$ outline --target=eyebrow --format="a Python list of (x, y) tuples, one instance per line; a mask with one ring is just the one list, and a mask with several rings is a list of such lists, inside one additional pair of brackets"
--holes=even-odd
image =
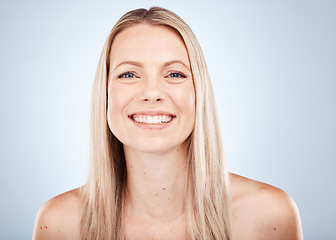
[(167, 67), (173, 64), (177, 64), (175, 63), (181, 64), (190, 71), (189, 65), (188, 67), (183, 61), (179, 60), (172, 60), (167, 62), (164, 64), (164, 67)]
[(117, 68), (122, 65), (132, 65), (143, 68), (143, 64), (139, 63), (141, 62), (131, 61), (124, 61), (120, 63), (111, 71), (113, 71)]
[[(134, 61), (124, 61), (120, 63), (111, 71), (113, 71), (119, 67), (119, 66), (124, 65), (131, 65), (142, 68), (144, 67), (142, 63)], [(179, 60), (172, 60), (167, 62), (162, 66), (167, 67), (169, 66), (178, 63), (176, 64), (181, 64), (190, 71), (190, 67), (186, 65), (183, 61)]]

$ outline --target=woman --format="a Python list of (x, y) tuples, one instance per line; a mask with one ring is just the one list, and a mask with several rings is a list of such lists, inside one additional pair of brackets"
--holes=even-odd
[(140, 9), (127, 13), (116, 23), (105, 44), (98, 68), (92, 94), (91, 133), (91, 166), (87, 184), (81, 188), (60, 195), (52, 199), (42, 206), (37, 216), (33, 235), (34, 239), (217, 239), (302, 239), (302, 231), (298, 211), (292, 199), (280, 189), (235, 175), (226, 173), (223, 157), (223, 151), (212, 89), (206, 66), (200, 46), (187, 24), (175, 14), (162, 8), (151, 8), (150, 10)]

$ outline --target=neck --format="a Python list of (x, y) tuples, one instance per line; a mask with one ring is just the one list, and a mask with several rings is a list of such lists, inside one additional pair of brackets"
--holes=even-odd
[(176, 219), (184, 215), (185, 211), (185, 207), (187, 175), (188, 170), (187, 165), (188, 160), (185, 148), (177, 148), (161, 153), (141, 153), (125, 146), (124, 148), (127, 168), (127, 178), (126, 197), (125, 201), (126, 205), (126, 215), (130, 214), (133, 216), (144, 217), (150, 219), (154, 219), (157, 221), (164, 221)]

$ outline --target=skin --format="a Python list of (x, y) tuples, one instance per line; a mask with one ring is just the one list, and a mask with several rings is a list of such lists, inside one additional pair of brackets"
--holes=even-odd
[[(111, 130), (124, 145), (127, 169), (127, 180), (125, 216), (125, 229), (128, 239), (186, 239), (185, 190), (187, 173), (186, 168), (187, 156), (185, 142), (193, 129), (195, 118), (195, 95), (191, 72), (190, 72), (188, 55), (182, 40), (177, 33), (165, 27), (151, 26), (141, 24), (129, 28), (118, 34), (112, 46), (111, 65), (111, 76), (109, 80), (108, 97), (108, 123)], [(302, 232), (299, 214), (295, 203), (286, 193), (279, 189), (266, 184), (248, 179), (234, 174), (230, 174), (230, 183), (232, 199), (232, 224), (234, 240), (253, 240), (302, 239)], [(79, 188), (71, 191), (60, 195), (50, 200), (42, 206), (37, 215), (32, 239), (79, 239), (80, 207)], [(175, 116), (170, 124), (156, 126), (135, 123), (131, 116), (135, 113), (154, 115), (163, 111)]]
[[(187, 155), (184, 143), (193, 130), (195, 115), (195, 94), (188, 56), (181, 38), (174, 31), (164, 27), (150, 27), (146, 25), (140, 25), (126, 29), (117, 36), (111, 50), (111, 76), (108, 93), (108, 122), (111, 130), (124, 146), (128, 174), (125, 217), (125, 227), (128, 238), (137, 239), (141, 230), (143, 239), (149, 239), (153, 237), (157, 239), (167, 238), (171, 239), (177, 232), (180, 239), (184, 238), (185, 212), (184, 204), (185, 200), (186, 171)], [(169, 124), (162, 124), (156, 125), (150, 124), (136, 124), (129, 116), (135, 113), (143, 115), (156, 115), (162, 111), (175, 116)]]

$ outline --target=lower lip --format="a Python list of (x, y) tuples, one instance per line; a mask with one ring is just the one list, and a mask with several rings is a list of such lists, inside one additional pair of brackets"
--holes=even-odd
[(137, 126), (144, 129), (148, 129), (157, 130), (167, 128), (175, 119), (175, 117), (172, 118), (168, 123), (154, 124), (141, 123), (137, 122), (131, 117), (128, 118)]

